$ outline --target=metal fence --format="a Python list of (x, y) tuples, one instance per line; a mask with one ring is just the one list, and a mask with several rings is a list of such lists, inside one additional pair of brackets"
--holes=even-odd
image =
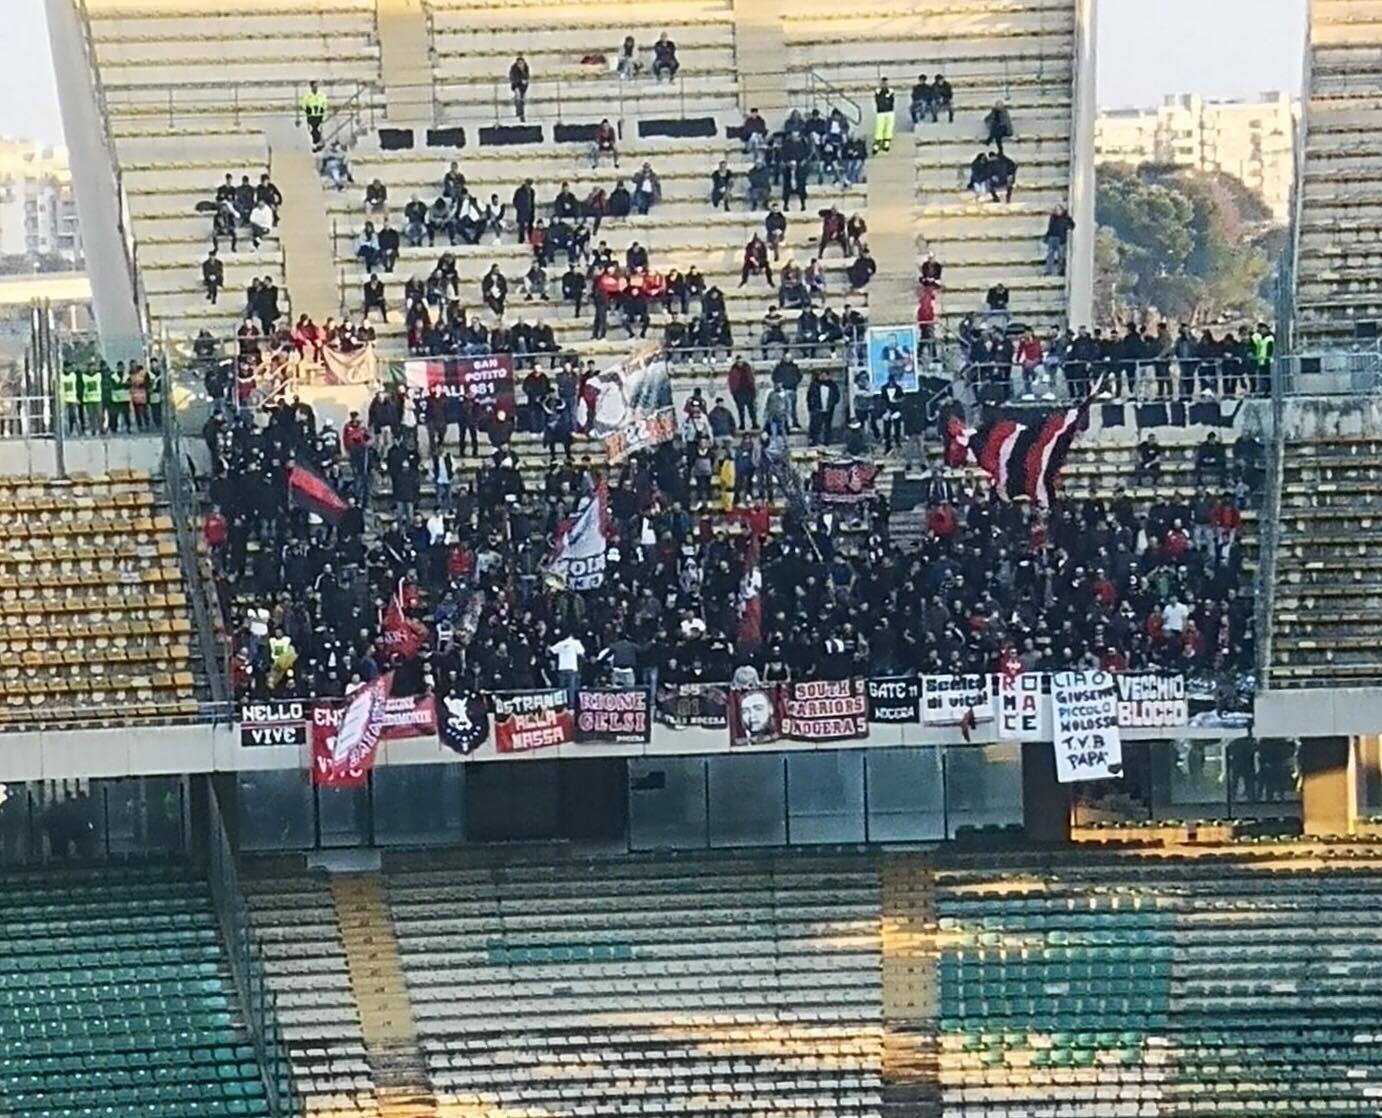
[(209, 884), (228, 959), (232, 979), (265, 1088), (270, 1118), (297, 1118), (304, 1112), (295, 1084), (292, 1067), (279, 1022), (275, 996), (268, 981), (263, 948), (241, 889), (233, 849), (229, 840), (214, 783), (210, 777), (203, 777), (207, 793), (205, 800), (205, 846)]

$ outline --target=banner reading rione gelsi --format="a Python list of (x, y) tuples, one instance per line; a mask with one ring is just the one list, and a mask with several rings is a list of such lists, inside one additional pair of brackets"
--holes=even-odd
[(581, 689), (577, 695), (576, 725), (575, 734), (576, 742), (635, 743), (647, 744), (651, 741), (651, 703), (648, 688)]
[(992, 696), (988, 676), (976, 674), (959, 675), (927, 675), (921, 677), (922, 719), (926, 725), (959, 725), (972, 716), (974, 722), (991, 721), (994, 715)]
[(493, 694), (495, 749), (500, 753), (528, 752), (572, 743), (575, 739), (575, 722), (566, 691), (559, 689), (499, 693)]
[(658, 685), (656, 696), (656, 712), (658, 721), (672, 728), (690, 728), (723, 729), (728, 725), (728, 687), (724, 684), (663, 684)]
[(1118, 691), (1118, 723), (1121, 728), (1166, 728), (1186, 725), (1189, 717), (1187, 694), (1184, 677), (1180, 675), (1159, 675), (1151, 673), (1121, 674), (1115, 677)]
[(869, 679), (866, 684), (869, 703), (869, 721), (877, 723), (918, 723), (920, 719), (920, 683), (916, 677), (884, 677)]
[(1105, 779), (1122, 776), (1121, 740), (1117, 715), (1117, 687), (1113, 676), (1106, 671), (1059, 671), (1052, 675), (1053, 740), (1058, 782), (1065, 783)]
[(814, 742), (842, 741), (867, 737), (869, 725), (867, 688), (864, 679), (794, 681), (785, 685), (783, 724), (784, 735), (793, 741)]
[(1046, 741), (1051, 738), (1050, 704), (1043, 694), (1046, 674), (1022, 672), (1015, 675), (1000, 673), (994, 677), (998, 736), (1000, 740), (1026, 742)]

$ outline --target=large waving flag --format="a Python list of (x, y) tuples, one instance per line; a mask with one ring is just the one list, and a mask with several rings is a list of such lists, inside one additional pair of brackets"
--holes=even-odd
[(377, 745), (383, 731), (385, 707), (391, 691), (393, 675), (388, 673), (360, 687), (352, 694), (334, 726), (319, 724), (313, 716), (313, 780), (320, 787), (350, 788), (363, 786), (374, 765)]
[(597, 589), (603, 585), (605, 573), (605, 557), (608, 550), (611, 526), (608, 508), (608, 487), (603, 478), (597, 485), (594, 494), (581, 505), (576, 514), (563, 521), (557, 530), (547, 571), (548, 579), (553, 585), (567, 590), (582, 591)]
[(416, 656), (427, 641), (430, 635), (426, 625), (407, 616), (404, 605), (405, 580), (400, 578), (380, 624), (379, 649), (387, 657), (392, 657), (396, 661), (408, 660)]
[(946, 461), (953, 465), (962, 464), (967, 451), (994, 482), (1000, 496), (1006, 499), (1028, 498), (1041, 507), (1049, 507), (1058, 480), (1076, 436), (1086, 428), (1090, 402), (1087, 398), (1080, 406), (1050, 414), (1031, 424), (1011, 419), (999, 419), (976, 430), (967, 428), (958, 420), (952, 420), (947, 432)]
[(309, 465), (298, 463), (291, 468), (288, 477), (288, 498), (291, 507), (305, 509), (332, 523), (337, 523), (348, 508), (347, 503), (318, 471)]

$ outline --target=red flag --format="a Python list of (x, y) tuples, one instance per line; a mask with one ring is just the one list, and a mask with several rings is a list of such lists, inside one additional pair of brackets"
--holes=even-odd
[(391, 672), (357, 689), (344, 707), (314, 706), (312, 719), (313, 779), (317, 785), (339, 788), (354, 788), (364, 785), (374, 764), (377, 744), (384, 729), (385, 711), (393, 679)]
[(416, 656), (429, 639), (429, 631), (424, 624), (408, 617), (405, 611), (405, 580), (400, 578), (381, 622), (378, 646), (381, 653), (395, 661), (406, 661)]
[(288, 498), (291, 507), (305, 509), (332, 523), (337, 523), (348, 508), (347, 503), (321, 475), (309, 465), (295, 464), (288, 474)]
[(976, 728), (977, 722), (974, 710), (971, 706), (966, 711), (959, 724), (962, 736), (965, 742), (970, 742), (971, 738), (971, 732)]
[(756, 533), (750, 537), (745, 563), (745, 568), (738, 592), (739, 620), (737, 636), (741, 645), (750, 649), (757, 648), (762, 642), (762, 617), (761, 574), (759, 569), (760, 539)]

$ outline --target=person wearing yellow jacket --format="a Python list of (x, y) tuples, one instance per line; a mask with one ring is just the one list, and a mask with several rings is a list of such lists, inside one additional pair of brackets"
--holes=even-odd
[(309, 129), (314, 150), (319, 150), (323, 147), (322, 129), (328, 107), (327, 98), (320, 92), (317, 81), (311, 81), (309, 85), (309, 89), (301, 98), (300, 107)]

